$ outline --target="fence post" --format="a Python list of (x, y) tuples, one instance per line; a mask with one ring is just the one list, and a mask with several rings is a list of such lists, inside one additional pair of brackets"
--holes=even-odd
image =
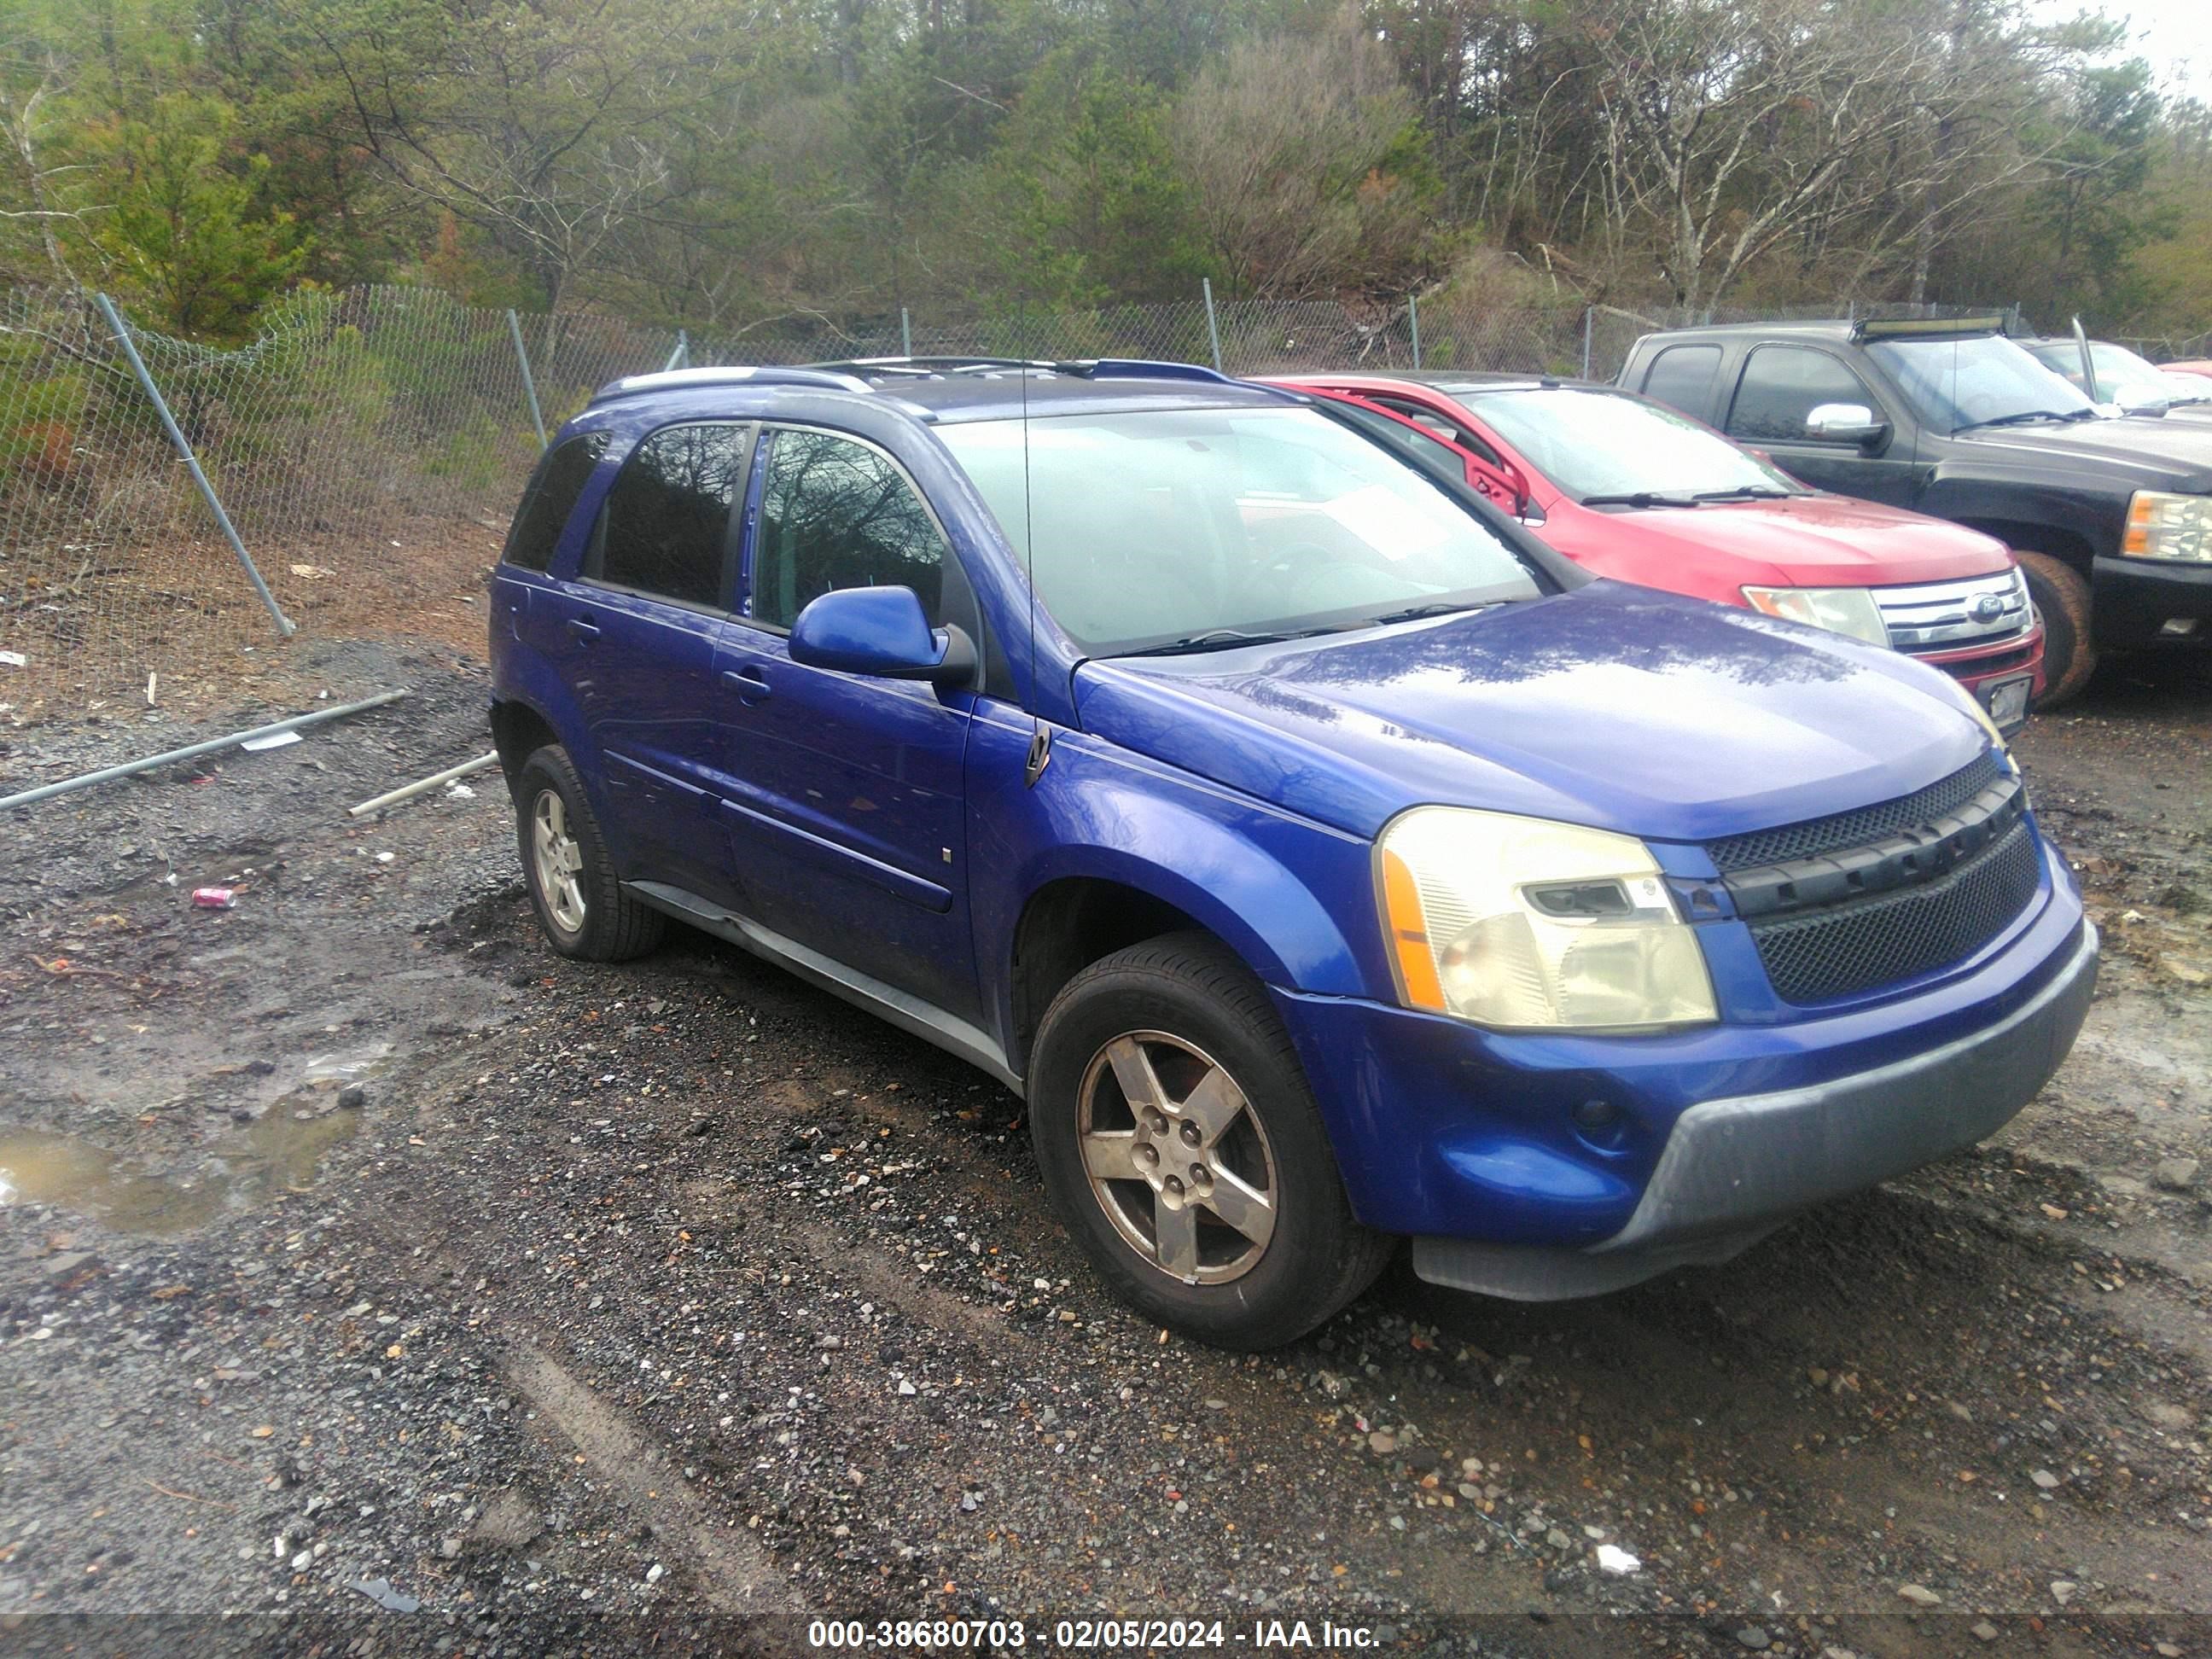
[(1413, 368), (1418, 372), (1421, 367), (1421, 349), (1417, 291), (1409, 292), (1408, 301)]
[(913, 356), (909, 311), (902, 305), (901, 311), (902, 356), (909, 359)]
[(105, 293), (96, 293), (94, 297), (141, 385), (155, 407), (169, 439), (184, 460), (195, 483), (258, 594), (276, 625), (280, 636), (289, 637), (295, 632), (295, 624), (284, 615), (252, 559), (202, 468), (189, 441), (179, 428), (136, 347), (127, 325)]
[(530, 411), (542, 448), (547, 447), (548, 441), (528, 356), (525, 345), (516, 311), (510, 307), (507, 313), (512, 338), (519, 360), (522, 381)]
[[(679, 327), (678, 340), (664, 366), (663, 373), (690, 366), (688, 333)], [(539, 428), (542, 438), (542, 422)]]
[(1223, 372), (1222, 355), (1213, 298), (1211, 289), (1210, 278), (1202, 278), (1202, 286), (1213, 366), (1217, 373)]
[(1583, 319), (1582, 336), (1582, 367), (1581, 378), (1586, 380), (1591, 377), (1592, 361), (1593, 330), (1595, 306), (1586, 305)]

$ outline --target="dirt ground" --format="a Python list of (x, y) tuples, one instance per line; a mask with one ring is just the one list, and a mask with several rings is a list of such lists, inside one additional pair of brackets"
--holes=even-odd
[[(1221, 1650), (1280, 1651), (1325, 1618), (1399, 1652), (1826, 1656), (2212, 1654), (2212, 678), (2110, 674), (2076, 709), (2037, 721), (2018, 744), (2043, 823), (2079, 865), (2108, 945), (2098, 1001), (2073, 1058), (2000, 1141), (1799, 1221), (1736, 1261), (1570, 1305), (1505, 1305), (1425, 1288), (1401, 1268), (1315, 1337), (1276, 1355), (1234, 1358), (1165, 1337), (1105, 1297), (1043, 1207), (1014, 1098), (976, 1073), (721, 945), (684, 933), (641, 963), (598, 969), (556, 959), (532, 930), (496, 773), (356, 823), (345, 805), (485, 749), (481, 670), (448, 647), (298, 647), (289, 686), (411, 685), (410, 699), (260, 755), (228, 752), (0, 817), (0, 1643), (20, 1651), (802, 1651), (811, 1616), (1027, 1620), (1030, 1647), (1074, 1645), (1051, 1621), (1127, 1613), (1220, 1622)], [(261, 712), (210, 708), (200, 721), (119, 708), (100, 722), (0, 730), (0, 774), (13, 787), (251, 723)], [(237, 889), (233, 909), (194, 908), (205, 884)], [(1633, 1572), (1601, 1571), (1601, 1543), (1638, 1557)]]

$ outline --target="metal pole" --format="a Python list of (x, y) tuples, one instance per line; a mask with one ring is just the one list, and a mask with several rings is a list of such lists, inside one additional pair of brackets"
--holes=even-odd
[(1582, 338), (1582, 378), (1587, 380), (1591, 376), (1593, 331), (1595, 307), (1586, 305), (1583, 320)]
[[(689, 367), (689, 355), (688, 335), (685, 331), (679, 328), (678, 340), (664, 366), (664, 373), (683, 367)], [(542, 422), (540, 429), (542, 438)]]
[(189, 441), (179, 428), (136, 347), (127, 326), (110, 299), (102, 292), (94, 296), (141, 385), (155, 408), (167, 434), (184, 460), (193, 480), (259, 598), (275, 622), (281, 637), (290, 637), (295, 631), (295, 624), (284, 615), (263, 579), (204, 471)]
[(1421, 351), (1417, 292), (1409, 293), (1409, 314), (1413, 367), (1417, 371), (1421, 368)]
[(902, 355), (910, 360), (913, 356), (909, 313), (907, 307), (901, 307)]
[(1213, 367), (1217, 373), (1223, 372), (1222, 355), (1213, 298), (1211, 289), (1210, 278), (1202, 278), (1202, 285)]
[(0, 810), (21, 805), (264, 737), (384, 705), (410, 695), (404, 688), (348, 704), (303, 714), (10, 795), (0, 800)]
[(532, 375), (516, 311), (510, 307), (507, 313), (513, 341), (519, 360), (523, 386), (530, 410), (542, 448), (547, 446), (548, 441)]
[(426, 793), (441, 784), (453, 781), (499, 763), (499, 755), (495, 751), (447, 769), (418, 781), (372, 798), (348, 809), (349, 817), (358, 817), (369, 812)]

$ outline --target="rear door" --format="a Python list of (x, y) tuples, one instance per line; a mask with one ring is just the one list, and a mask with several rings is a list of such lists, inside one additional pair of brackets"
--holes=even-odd
[(563, 584), (549, 622), (566, 641), (568, 678), (599, 757), (627, 878), (663, 881), (709, 896), (726, 897), (728, 873), (719, 816), (720, 766), (724, 746), (715, 674), (718, 636), (730, 613), (736, 565), (732, 518), (757, 428), (742, 422), (691, 422), (661, 428), (641, 441), (606, 492), (574, 582)]
[[(1815, 488), (1904, 507), (1911, 507), (1920, 493), (1920, 473), (1897, 413), (1843, 357), (1821, 347), (1790, 343), (1766, 343), (1751, 349), (1735, 381), (1723, 428), (1729, 437), (1767, 453), (1777, 465)], [(1890, 435), (1872, 447), (1813, 436), (1808, 427), (1813, 411), (1831, 405), (1858, 405), (1890, 427)]]
[(763, 435), (749, 501), (744, 604), (717, 659), (720, 697), (729, 720), (730, 799), (724, 811), (739, 874), (760, 921), (803, 944), (947, 1011), (972, 1018), (979, 1010), (969, 915), (962, 778), (974, 691), (831, 672), (792, 662), (785, 643), (792, 623), (811, 599), (836, 587), (905, 585), (918, 592), (934, 627), (953, 623), (982, 641), (972, 592), (934, 515), (905, 471), (884, 450), (847, 434), (787, 426)]

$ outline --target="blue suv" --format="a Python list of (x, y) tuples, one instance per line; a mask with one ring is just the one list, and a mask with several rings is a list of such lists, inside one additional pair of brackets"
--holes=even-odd
[(1114, 1288), (1152, 1318), (1220, 1345), (1258, 1348), (1300, 1335), (1359, 1293), (1406, 1237), (1422, 1278), (1506, 1297), (1571, 1297), (1734, 1255), (1808, 1205), (1864, 1187), (1991, 1133), (2038, 1091), (2071, 1046), (2092, 994), (2098, 944), (2063, 863), (2039, 836), (2015, 767), (1980, 710), (1938, 671), (1835, 634), (1585, 575), (1469, 491), (1416, 471), (1306, 398), (1173, 364), (898, 362), (825, 368), (695, 369), (617, 382), (563, 428), (529, 483), (494, 580), (492, 716), (537, 916), (558, 951), (605, 961), (650, 950), (671, 916), (750, 950), (977, 1066), (1025, 1097), (1041, 1172), (1060, 1217)]

